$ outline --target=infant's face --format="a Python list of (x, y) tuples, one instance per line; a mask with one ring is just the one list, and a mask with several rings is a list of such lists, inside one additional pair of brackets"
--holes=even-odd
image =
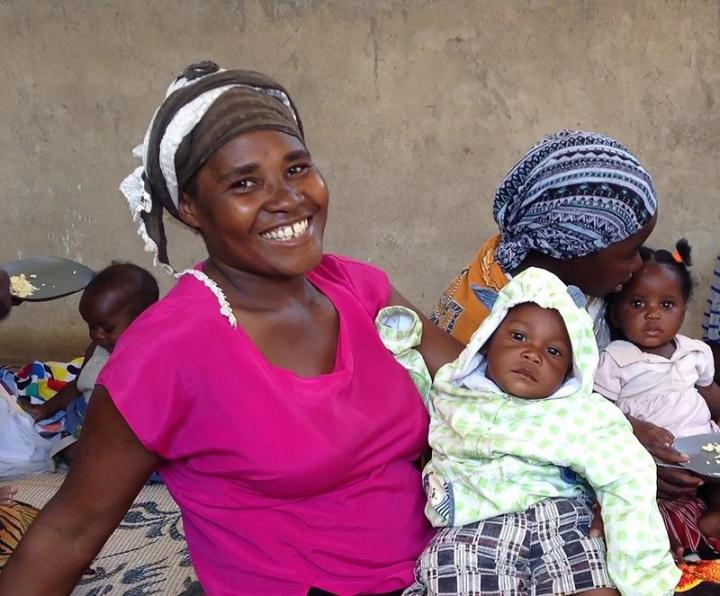
[(128, 305), (127, 293), (122, 291), (113, 291), (102, 295), (89, 298), (83, 297), (80, 303), (80, 314), (87, 324), (91, 341), (104, 348), (109, 352), (112, 352), (118, 339), (136, 317)]
[(531, 399), (544, 398), (553, 394), (563, 383), (572, 365), (572, 348), (565, 324), (558, 312), (553, 309), (545, 309), (533, 303), (525, 303), (512, 308), (489, 340), (485, 354), (487, 359), (487, 376), (504, 392), (517, 397)]
[(627, 340), (633, 343), (645, 351), (662, 353), (663, 348), (673, 341), (683, 323), (687, 304), (682, 292), (682, 279), (672, 267), (654, 262), (647, 262), (632, 278), (630, 282), (615, 300), (612, 315), (613, 322), (621, 329)]

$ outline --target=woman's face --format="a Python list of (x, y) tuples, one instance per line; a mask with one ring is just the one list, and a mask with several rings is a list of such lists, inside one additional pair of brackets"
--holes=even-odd
[(179, 207), (182, 219), (202, 234), (211, 258), (235, 269), (263, 276), (295, 276), (303, 274), (320, 263), (329, 196), (325, 181), (313, 165), (311, 156), (301, 141), (293, 136), (273, 130), (261, 130), (242, 134), (221, 147), (198, 172), (195, 197), (184, 193)]
[(610, 246), (603, 250), (581, 257), (558, 261), (558, 269), (555, 273), (568, 285), (574, 285), (580, 288), (585, 294), (600, 297), (604, 297), (611, 293), (620, 291), (624, 285), (631, 279), (633, 273), (643, 265), (638, 251), (656, 226), (657, 214), (648, 223), (636, 233), (625, 240)]

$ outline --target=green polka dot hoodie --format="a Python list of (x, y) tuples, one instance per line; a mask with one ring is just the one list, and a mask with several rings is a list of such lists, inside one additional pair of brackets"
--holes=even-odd
[[(624, 596), (659, 596), (672, 593), (680, 575), (670, 554), (667, 534), (656, 503), (656, 469), (651, 457), (634, 436), (629, 422), (617, 407), (592, 391), (598, 356), (591, 317), (575, 301), (569, 290), (556, 276), (542, 269), (530, 268), (515, 276), (498, 294), (491, 311), (456, 361), (441, 367), (432, 383), (420, 355), (413, 348), (420, 343), (421, 324), (416, 314), (400, 306), (380, 310), (376, 325), (383, 341), (410, 372), (426, 402), (431, 416), (429, 439), (433, 454), (422, 475), (427, 498), (425, 513), (435, 527), (460, 526), (501, 515), (523, 511), (542, 500), (554, 497), (583, 497), (583, 484), (572, 479), (579, 475), (592, 487), (601, 505), (608, 548), (608, 571)], [(543, 399), (522, 399), (504, 393), (485, 376), (485, 362), (481, 349), (512, 307), (529, 301), (558, 311), (564, 320), (572, 343), (573, 371), (556, 393)]]

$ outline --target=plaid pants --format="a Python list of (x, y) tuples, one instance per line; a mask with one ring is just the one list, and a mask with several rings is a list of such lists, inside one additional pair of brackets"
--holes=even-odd
[(615, 587), (607, 574), (605, 545), (602, 539), (587, 537), (592, 511), (585, 501), (563, 498), (545, 500), (520, 513), (508, 514), (460, 527), (442, 528), (421, 555), (415, 567), (416, 583), (404, 592), (404, 596), (554, 596), (570, 594), (594, 588)]

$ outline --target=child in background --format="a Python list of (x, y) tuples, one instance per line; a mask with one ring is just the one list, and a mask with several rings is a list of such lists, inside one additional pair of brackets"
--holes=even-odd
[[(634, 437), (629, 423), (619, 410), (592, 390), (598, 355), (591, 316), (575, 303), (585, 299), (577, 288), (568, 289), (555, 275), (540, 269), (530, 268), (515, 276), (499, 293), (489, 316), (473, 335), (459, 359), (439, 369), (429, 393), (431, 460), (423, 471), (428, 519), (440, 530), (417, 561), (416, 584), (405, 592), (406, 596), (431, 595), (553, 596), (563, 594), (618, 595), (649, 596), (672, 595), (680, 574), (670, 553), (668, 538), (655, 501), (655, 467), (650, 456)], [(377, 327), (386, 345), (417, 379), (423, 369), (417, 353), (410, 349), (420, 341), (420, 323), (415, 313), (394, 306), (380, 312)], [(586, 536), (592, 516), (589, 499), (576, 474), (588, 479), (601, 503), (608, 548), (601, 539)], [(426, 396), (429, 381), (417, 385)], [(478, 297), (487, 298), (487, 290), (481, 290)]]
[(55, 451), (55, 456), (61, 451), (66, 460), (71, 461), (75, 441), (77, 441), (97, 376), (109, 357), (122, 333), (143, 311), (159, 299), (159, 290), (157, 282), (148, 271), (136, 265), (128, 263), (120, 263), (111, 265), (97, 274), (84, 290), (79, 306), (80, 314), (88, 325), (91, 342), (86, 351), (84, 363), (76, 379), (69, 383), (54, 396), (42, 405), (37, 405), (21, 402), (22, 407), (38, 421), (46, 419), (62, 409), (66, 410), (65, 437)]
[[(691, 263), (691, 249), (686, 240), (680, 240), (675, 253), (643, 247), (639, 250), (644, 263), (618, 295), (612, 296), (608, 305), (609, 318), (624, 339), (611, 342), (601, 355), (595, 386), (596, 391), (615, 402), (626, 415), (654, 424), (658, 442), (671, 446), (676, 438), (720, 431), (716, 421), (720, 415), (720, 389), (714, 381), (714, 366), (712, 352), (706, 344), (678, 333), (683, 323), (692, 288), (692, 282), (688, 268)], [(720, 538), (720, 491), (708, 484), (701, 492), (708, 509), (698, 525), (707, 537)]]

